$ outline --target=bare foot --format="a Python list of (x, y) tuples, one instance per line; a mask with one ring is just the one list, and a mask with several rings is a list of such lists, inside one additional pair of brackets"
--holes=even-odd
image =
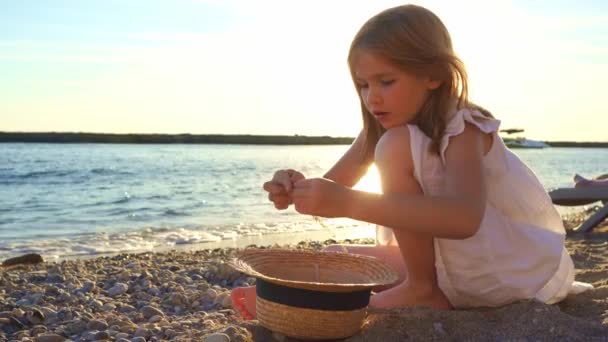
[(233, 308), (238, 312), (244, 320), (248, 320), (256, 318), (256, 286), (250, 286), (248, 287), (242, 287), (234, 288), (231, 292), (231, 296)]
[(606, 175), (604, 175), (600, 176), (595, 179), (588, 179), (578, 174), (577, 173), (574, 177), (575, 186), (576, 188), (587, 187), (608, 187), (608, 179), (606, 179)]
[(441, 290), (437, 286), (433, 289), (425, 288), (415, 288), (406, 282), (402, 282), (402, 283), (390, 289), (377, 293), (370, 298), (370, 307), (387, 309), (418, 306), (427, 307), (434, 309), (447, 310), (452, 309), (452, 306)]

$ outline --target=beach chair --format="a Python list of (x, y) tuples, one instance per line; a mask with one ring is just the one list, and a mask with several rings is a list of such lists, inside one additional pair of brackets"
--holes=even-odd
[(549, 191), (549, 194), (554, 204), (562, 206), (576, 206), (590, 204), (595, 202), (602, 201), (603, 207), (592, 215), (584, 222), (573, 230), (576, 232), (587, 233), (608, 217), (608, 187), (585, 187), (583, 188), (560, 188)]

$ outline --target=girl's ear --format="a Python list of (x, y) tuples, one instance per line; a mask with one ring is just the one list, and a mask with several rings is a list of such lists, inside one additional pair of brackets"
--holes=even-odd
[(427, 78), (426, 83), (426, 87), (430, 90), (434, 90), (438, 88), (442, 83), (442, 81), (430, 79), (431, 78)]

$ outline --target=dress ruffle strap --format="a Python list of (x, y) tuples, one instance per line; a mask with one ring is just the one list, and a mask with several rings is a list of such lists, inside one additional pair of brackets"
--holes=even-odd
[(479, 128), (483, 133), (493, 133), (497, 132), (500, 126), (500, 120), (485, 116), (480, 111), (466, 108), (457, 111), (448, 122), (444, 136), (442, 138), (440, 145), (440, 154), (442, 163), (445, 165), (446, 161), (445, 158), (445, 154), (451, 137), (456, 136), (464, 132), (465, 126), (465, 122), (472, 124)]

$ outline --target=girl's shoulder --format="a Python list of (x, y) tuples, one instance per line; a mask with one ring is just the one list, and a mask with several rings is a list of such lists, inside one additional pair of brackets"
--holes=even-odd
[(480, 107), (473, 106), (452, 111), (448, 117), (444, 134), (442, 137), (440, 145), (440, 156), (443, 163), (445, 164), (445, 154), (452, 138), (461, 134), (464, 132), (467, 123), (475, 127), (485, 134), (497, 134), (500, 126), (500, 120), (495, 119), (489, 112)]
[(445, 166), (446, 160), (445, 155), (453, 137), (460, 135), (465, 131), (466, 125), (468, 123), (484, 133), (493, 135), (493, 142), (497, 142), (500, 138), (498, 136), (498, 132), (501, 122), (484, 109), (475, 105), (458, 109), (454, 109), (448, 113), (447, 117), (445, 130), (440, 142), (438, 154), (431, 149), (432, 139), (428, 136), (416, 125), (412, 124), (408, 125), (410, 133), (412, 156), (422, 160), (428, 160), (427, 165), (432, 164), (437, 164), (436, 167)]
[(465, 123), (469, 123), (473, 125), (483, 132), (488, 133), (498, 132), (501, 121), (493, 117), (490, 112), (480, 107), (473, 106), (454, 110), (448, 115), (448, 119), (446, 121), (446, 127), (444, 135), (450, 137), (460, 134), (464, 131)]

